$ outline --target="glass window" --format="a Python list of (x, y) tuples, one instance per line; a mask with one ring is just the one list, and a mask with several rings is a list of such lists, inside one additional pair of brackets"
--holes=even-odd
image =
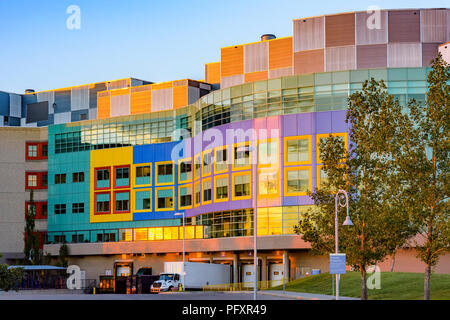
[(109, 188), (110, 184), (110, 169), (96, 169), (96, 187), (99, 188)]
[(28, 157), (37, 157), (37, 145), (28, 145)]
[(54, 207), (54, 213), (57, 214), (65, 214), (66, 212), (66, 204), (55, 204)]
[(151, 166), (149, 165), (145, 165), (147, 166), (137, 166), (136, 169), (136, 182), (135, 180), (136, 185), (150, 185), (151, 183)]
[(233, 149), (234, 155), (234, 167), (237, 168), (248, 167), (250, 164), (250, 147), (247, 143), (246, 145), (236, 146), (235, 145)]
[(96, 194), (96, 212), (99, 213), (109, 213), (110, 211), (110, 194), (108, 193), (104, 193), (100, 194)]
[(48, 157), (48, 144), (43, 144), (42, 147), (42, 156), (44, 157)]
[(210, 179), (206, 180), (204, 180), (202, 181), (203, 189), (203, 202), (210, 202), (212, 199), (212, 180)]
[(174, 207), (173, 194), (173, 189), (157, 189), (157, 209), (173, 209)]
[(194, 161), (194, 178), (196, 179), (200, 177), (201, 175), (201, 155), (197, 155), (199, 156), (195, 156)]
[(214, 157), (215, 163), (215, 170), (216, 172), (220, 172), (227, 171), (228, 169), (227, 147), (224, 148), (218, 149), (215, 152), (215, 159)]
[(73, 203), (72, 206), (72, 213), (84, 213), (84, 203)]
[(115, 212), (128, 212), (129, 210), (129, 192), (116, 192), (115, 195)]
[(180, 181), (188, 181), (192, 179), (192, 164), (190, 158), (189, 160), (185, 160), (181, 161), (179, 165), (180, 167)]
[(37, 187), (37, 175), (31, 174), (29, 174), (28, 177), (28, 182), (27, 182), (29, 187)]
[(250, 196), (250, 174), (246, 174), (244, 175), (240, 175), (234, 176), (234, 197), (243, 197)]
[(203, 153), (203, 175), (207, 175), (211, 174), (212, 170), (212, 152), (210, 151), (206, 151), (208, 152)]
[(157, 183), (160, 184), (169, 183), (173, 183), (173, 164), (171, 163), (169, 164), (157, 164)]
[(118, 167), (120, 168), (115, 168), (115, 186), (118, 187), (129, 186), (129, 168), (127, 167)]
[(258, 148), (258, 165), (264, 165), (277, 164), (278, 156), (278, 142), (276, 141), (272, 141), (268, 142), (263, 142), (259, 143)]
[(216, 178), (215, 183), (215, 190), (216, 188), (215, 195), (215, 200), (221, 200), (228, 199), (228, 184), (229, 186), (228, 176), (227, 176), (220, 178)]
[(135, 195), (135, 206), (136, 210), (151, 210), (151, 192), (149, 191), (137, 191)]
[(288, 194), (293, 193), (306, 193), (309, 189), (309, 170), (307, 169), (299, 169), (297, 170), (288, 170), (286, 174), (287, 183), (287, 192)]
[(66, 182), (66, 174), (55, 174), (55, 184), (65, 184)]
[(261, 195), (270, 195), (277, 194), (278, 192), (278, 185), (277, 172), (261, 172), (259, 173), (258, 186), (258, 194)]
[(42, 182), (42, 186), (47, 187), (48, 185), (48, 174), (42, 174), (41, 176)]
[(194, 186), (195, 198), (195, 203), (196, 205), (200, 204), (201, 200), (201, 192), (200, 183), (196, 183)]
[(77, 172), (72, 174), (72, 181), (73, 183), (84, 182), (84, 172)]
[(180, 198), (180, 202), (179, 206), (180, 208), (192, 206), (192, 187), (190, 186), (184, 186), (186, 187), (181, 187), (179, 188)]
[(286, 140), (287, 156), (286, 160), (288, 164), (289, 163), (308, 162), (310, 161), (310, 149), (309, 151), (310, 140), (307, 138), (300, 138), (296, 139), (290, 139)]

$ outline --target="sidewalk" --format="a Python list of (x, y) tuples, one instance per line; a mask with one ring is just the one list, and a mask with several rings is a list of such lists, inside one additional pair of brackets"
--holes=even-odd
[[(257, 295), (269, 295), (286, 298), (288, 299), (309, 300), (335, 300), (335, 296), (319, 294), (307, 293), (289, 291), (273, 290), (264, 290), (262, 291), (258, 291)], [(360, 300), (359, 298), (345, 297), (340, 296), (339, 299), (342, 300)]]

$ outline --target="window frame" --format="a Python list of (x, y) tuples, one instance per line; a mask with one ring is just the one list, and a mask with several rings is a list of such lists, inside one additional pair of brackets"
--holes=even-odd
[[(128, 190), (114, 190), (113, 193), (113, 199), (114, 207), (113, 214), (123, 214), (130, 213), (131, 211), (131, 202), (130, 191)], [(116, 209), (116, 195), (120, 193), (128, 194), (128, 209), (126, 210), (120, 210), (120, 211)], [(118, 201), (122, 201), (124, 200), (120, 200)]]
[[(130, 184), (133, 183), (134, 186), (143, 187), (147, 187), (152, 186), (153, 174), (153, 163), (149, 162), (151, 163), (145, 163), (133, 164), (133, 169), (130, 176)], [(136, 170), (140, 167), (149, 167), (150, 169), (150, 183), (148, 184), (137, 184), (136, 180), (138, 177), (137, 178), (137, 174)], [(133, 182), (131, 182), (132, 179)]]
[[(333, 137), (344, 137), (344, 146), (346, 151), (348, 151), (348, 133), (346, 132), (341, 132), (339, 133), (335, 133), (317, 134), (316, 137), (316, 164), (322, 164), (323, 162), (320, 158), (320, 140), (323, 138), (327, 138), (331, 135)], [(344, 162), (345, 160), (343, 159), (338, 162)]]
[[(155, 162), (155, 186), (161, 186), (174, 185), (175, 183), (175, 166), (174, 161), (170, 160), (171, 161), (165, 161)], [(161, 165), (170, 165), (168, 164), (172, 165), (172, 181), (170, 182), (165, 182), (159, 183), (158, 180), (159, 175), (158, 172), (158, 166)]]
[[(242, 171), (244, 172), (240, 172), (232, 173), (232, 200), (247, 200), (252, 198), (252, 172), (250, 171)], [(235, 178), (239, 176), (245, 176), (243, 175), (247, 175), (250, 177), (249, 186), (250, 186), (249, 195), (247, 196), (235, 196)]]
[[(94, 195), (94, 215), (107, 215), (111, 214), (111, 193), (110, 191), (107, 191), (103, 192), (96, 192)], [(109, 210), (107, 211), (97, 211), (97, 202), (98, 204), (97, 197), (98, 195), (102, 195), (100, 194), (108, 194), (109, 196)]]
[(243, 141), (245, 142), (241, 142), (232, 144), (231, 153), (232, 167), (232, 171), (238, 171), (247, 170), (251, 168), (252, 164), (252, 152), (255, 152), (253, 151), (249, 151), (249, 163), (247, 166), (237, 167), (235, 165), (236, 158), (235, 157), (235, 148), (238, 147), (243, 146), (247, 146), (250, 150), (252, 146), (252, 143), (249, 141)]
[[(201, 161), (201, 173), (202, 177), (208, 177), (212, 175), (214, 168), (214, 164), (213, 149), (209, 149), (202, 152)], [(205, 155), (208, 155), (208, 153), (211, 157), (211, 161), (209, 165), (210, 167), (210, 171), (209, 173), (205, 173), (205, 168), (204, 159)]]
[[(188, 157), (188, 158), (179, 159), (178, 162), (178, 184), (189, 183), (187, 182), (192, 182), (194, 174), (192, 157)], [(181, 180), (181, 164), (186, 162), (190, 162), (191, 166), (191, 178), (186, 180)]]
[[(201, 200), (201, 204), (204, 205), (211, 204), (213, 200), (214, 185), (213, 184), (212, 177), (207, 177), (209, 178), (202, 179), (201, 190), (202, 199)], [(211, 184), (211, 199), (207, 201), (204, 200), (204, 190), (205, 192), (204, 186), (206, 182), (210, 182)]]
[(285, 167), (284, 170), (284, 196), (306, 196), (308, 195), (308, 191), (304, 192), (288, 192), (288, 185), (287, 172), (290, 171), (308, 171), (309, 181), (308, 186), (308, 190), (312, 192), (312, 166), (299, 166), (295, 167)]
[[(280, 153), (279, 144), (279, 138), (271, 138), (267, 139), (257, 140), (257, 163), (258, 168), (263, 168), (268, 167), (268, 168), (272, 167), (276, 167), (279, 166), (280, 162), (279, 151)], [(276, 145), (276, 162), (274, 163), (262, 164), (260, 161), (260, 145), (264, 143), (267, 144), (271, 143), (275, 143)]]
[[(130, 187), (131, 181), (131, 166), (129, 165), (119, 165), (113, 167), (114, 177), (113, 176), (114, 183), (113, 188), (116, 189), (125, 189)], [(128, 170), (128, 185), (121, 186), (117, 186), (116, 184), (117, 174), (117, 169), (124, 169), (127, 168)], [(110, 176), (111, 178), (111, 175)]]
[[(214, 153), (213, 164), (214, 174), (218, 174), (225, 173), (229, 172), (229, 150), (228, 145), (224, 145), (226, 146), (222, 146), (214, 148)], [(225, 162), (226, 168), (226, 169), (221, 170), (217, 170), (217, 154), (216, 156), (217, 151), (221, 151), (224, 150), (227, 158)]]
[[(284, 152), (283, 150), (284, 158), (284, 165), (289, 166), (298, 165), (302, 165), (311, 164), (312, 158), (312, 135), (300, 135), (298, 136), (294, 136), (284, 137)], [(288, 159), (288, 141), (292, 141), (293, 140), (307, 140), (308, 142), (308, 160), (304, 161), (293, 161), (289, 162)]]
[(218, 175), (214, 176), (213, 193), (214, 191), (213, 198), (215, 203), (220, 202), (225, 202), (229, 200), (230, 196), (230, 191), (229, 184), (228, 182), (227, 191), (227, 196), (226, 198), (218, 199), (217, 196), (217, 180), (224, 179), (225, 177), (228, 181), (229, 183), (229, 175), (228, 173), (226, 174)]
[[(257, 178), (258, 189), (257, 187), (258, 192), (257, 197), (258, 195), (258, 199), (269, 198), (275, 198), (280, 196), (280, 181), (279, 172), (278, 168), (274, 168), (266, 167), (268, 168), (264, 168), (258, 169)], [(261, 188), (259, 187), (260, 185), (260, 174), (262, 173), (275, 173), (276, 177), (276, 184), (277, 192), (272, 194), (261, 194), (260, 192)]]
[[(182, 185), (179, 185), (178, 188), (178, 209), (180, 210), (187, 209), (191, 209), (193, 206), (194, 197), (193, 194), (193, 189), (192, 184), (186, 184)], [(191, 190), (191, 204), (187, 206), (182, 206), (181, 203), (181, 188), (190, 188)]]
[[(108, 167), (98, 167), (94, 168), (94, 190), (106, 190), (111, 189), (111, 182), (112, 178), (111, 171), (111, 167), (107, 166)], [(109, 174), (109, 183), (108, 187), (105, 187), (101, 188), (97, 187), (97, 172), (101, 170), (108, 170)]]
[[(175, 201), (176, 196), (175, 195), (175, 189), (172, 185), (171, 187), (165, 187), (155, 188), (155, 212), (158, 211), (174, 211), (176, 206)], [(170, 208), (164, 208), (162, 209), (158, 208), (158, 202), (159, 198), (158, 196), (158, 192), (163, 190), (172, 190), (172, 192), (173, 206)]]

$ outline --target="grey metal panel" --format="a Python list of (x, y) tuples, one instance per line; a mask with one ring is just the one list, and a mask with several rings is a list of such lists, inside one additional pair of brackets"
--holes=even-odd
[(190, 87), (189, 85), (188, 90), (188, 104), (191, 104), (197, 101), (200, 97), (200, 89), (198, 88)]
[(21, 95), (15, 94), (9, 94), (9, 98), (10, 102), (9, 107), (9, 116), (13, 117), (17, 117), (20, 118), (22, 113), (21, 111), (22, 99)]
[(96, 107), (94, 110), (94, 108), (90, 108), (89, 111), (89, 112), (88, 116), (90, 120), (95, 119), (97, 119), (97, 111)]
[(63, 91), (56, 91), (55, 94), (55, 100), (54, 98), (55, 105), (52, 113), (59, 113), (66, 112), (70, 111), (71, 99), (71, 91), (69, 90), (65, 90)]
[(71, 122), (71, 112), (64, 112), (60, 113), (55, 113), (54, 116), (54, 124), (58, 124), (69, 123)]
[(9, 112), (10, 98), (9, 94), (5, 92), (0, 92), (0, 115), (7, 116), (9, 115)]
[(44, 101), (42, 102), (32, 103), (27, 105), (26, 122), (27, 124), (32, 123), (39, 121), (43, 121), (48, 120), (48, 101)]
[(136, 79), (132, 78), (131, 79), (131, 85), (132, 87), (136, 86), (140, 86), (143, 85), (143, 81), (141, 80)]
[(96, 83), (94, 87), (89, 89), (89, 107), (92, 108), (97, 108), (97, 92), (104, 91), (106, 90), (106, 86), (105, 83), (101, 82), (103, 83)]
[[(71, 114), (71, 122), (74, 122), (83, 120), (87, 120), (89, 117), (89, 109), (83, 109), (85, 110), (80, 110), (72, 111)], [(87, 117), (85, 119), (81, 119), (81, 116), (84, 115)]]
[(36, 94), (37, 96), (37, 101), (40, 102), (48, 101), (48, 105), (49, 107), (47, 112), (50, 114), (54, 111), (52, 106), (53, 106), (55, 100), (55, 96), (53, 91), (49, 91), (51, 92), (41, 92)]
[(447, 23), (447, 13), (445, 9), (426, 9), (421, 11), (421, 36), (422, 42), (429, 43), (435, 43), (439, 42), (442, 43), (446, 41)]
[(71, 110), (74, 111), (81, 110), (89, 108), (89, 86), (83, 86), (79, 87), (73, 88), (71, 90)]

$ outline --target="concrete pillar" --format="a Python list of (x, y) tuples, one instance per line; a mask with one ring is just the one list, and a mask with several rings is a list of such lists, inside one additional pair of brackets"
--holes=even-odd
[(233, 283), (239, 283), (239, 255), (235, 253), (233, 257)]
[(290, 266), (289, 259), (288, 250), (284, 250), (283, 253), (284, 272), (285, 281), (288, 282), (290, 279)]
[(263, 281), (263, 282), (268, 280), (267, 276), (267, 256), (261, 256), (261, 281)]

